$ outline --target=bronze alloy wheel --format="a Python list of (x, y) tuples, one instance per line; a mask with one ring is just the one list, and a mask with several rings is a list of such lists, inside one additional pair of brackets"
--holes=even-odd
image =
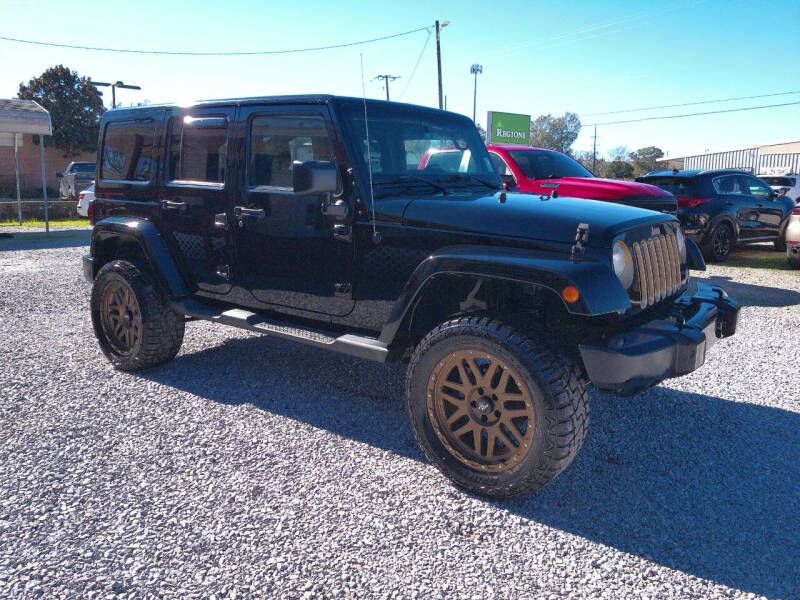
[(130, 287), (117, 279), (108, 283), (103, 292), (100, 310), (101, 321), (104, 333), (114, 352), (122, 356), (129, 356), (135, 349), (142, 335), (142, 317), (138, 302)]
[(489, 472), (502, 472), (518, 464), (531, 449), (535, 423), (532, 398), (521, 377), (507, 364), (495, 356), (484, 351), (467, 349), (453, 352), (442, 358), (434, 369), (427, 386), (427, 412), (435, 433), (439, 440), (458, 461), (472, 468)]

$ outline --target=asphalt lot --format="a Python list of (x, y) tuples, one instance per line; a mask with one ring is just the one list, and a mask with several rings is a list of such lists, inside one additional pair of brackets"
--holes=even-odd
[(512, 502), (489, 502), (454, 489), (421, 455), (410, 431), (402, 400), (403, 365), (379, 365), (202, 322), (189, 324), (182, 352), (172, 363), (137, 375), (115, 372), (100, 353), (92, 333), (88, 310), (89, 287), (79, 269), (89, 234), (70, 232), (49, 236), (27, 234), (0, 241), (0, 597), (4, 597), (391, 598), (796, 598), (800, 597), (800, 392), (797, 357), (800, 352), (800, 273), (786, 270), (783, 255), (760, 249), (737, 252), (729, 266), (712, 266), (703, 276), (721, 284), (744, 304), (737, 336), (716, 344), (702, 370), (627, 399), (592, 392), (590, 429), (580, 455), (564, 473), (538, 494)]

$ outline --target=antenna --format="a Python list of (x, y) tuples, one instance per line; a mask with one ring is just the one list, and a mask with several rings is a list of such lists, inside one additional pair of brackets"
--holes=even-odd
[(373, 178), (371, 164), (370, 138), (368, 126), (368, 122), (366, 96), (365, 82), (363, 60), (363, 54), (360, 54), (362, 86), (362, 94), (364, 110), (367, 157), (367, 163), (369, 175), (369, 183), (371, 218), (373, 233), (372, 239), (375, 244), (380, 243), (381, 237), (376, 229), (376, 225), (374, 205)]

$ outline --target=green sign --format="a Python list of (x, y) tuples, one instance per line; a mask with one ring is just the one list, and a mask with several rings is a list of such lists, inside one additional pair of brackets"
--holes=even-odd
[(530, 135), (530, 130), (531, 116), (527, 115), (490, 111), (488, 112), (487, 143), (512, 143), (525, 145), (529, 145)]

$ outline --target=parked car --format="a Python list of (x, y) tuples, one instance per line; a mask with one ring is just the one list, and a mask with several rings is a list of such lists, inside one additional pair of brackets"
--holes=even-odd
[(686, 235), (700, 246), (707, 260), (718, 262), (725, 261), (736, 244), (771, 241), (777, 251), (785, 251), (785, 231), (794, 203), (789, 197), (781, 196), (762, 181), (745, 171), (731, 170), (673, 170), (651, 172), (636, 180), (658, 186), (671, 192), (677, 197), (678, 215)]
[(635, 182), (598, 178), (576, 160), (560, 152), (520, 145), (491, 144), (487, 146), (495, 167), (508, 188), (522, 192), (537, 194), (552, 194), (555, 189), (560, 196), (592, 199), (630, 205), (671, 214), (677, 214), (676, 199), (671, 193), (655, 186)]
[(788, 223), (785, 236), (786, 244), (787, 259), (790, 265), (794, 269), (800, 269), (800, 204), (793, 209)]
[(84, 189), (94, 181), (96, 165), (92, 162), (71, 162), (63, 173), (56, 171), (56, 177), (60, 180), (59, 189), (59, 195), (61, 200), (77, 201), (78, 193)]
[(787, 196), (795, 200), (796, 203), (800, 203), (800, 175), (796, 174), (781, 175), (783, 176), (767, 175), (759, 175), (759, 178), (770, 186), (774, 190), (783, 196)]
[(95, 185), (93, 181), (89, 186), (78, 194), (77, 214), (80, 216), (88, 218), (91, 206), (94, 199), (94, 189)]
[[(108, 111), (102, 116), (91, 251), (83, 260), (84, 275), (92, 284), (90, 314), (101, 350), (117, 369), (132, 371), (171, 361), (181, 346), (187, 319), (202, 319), (380, 362), (407, 361), (406, 404), (415, 436), (431, 462), (461, 487), (490, 497), (507, 498), (535, 491), (565, 469), (580, 449), (588, 425), (587, 384), (613, 393), (630, 394), (701, 367), (714, 341), (735, 333), (739, 308), (721, 287), (704, 283), (689, 291), (689, 269), (705, 267), (698, 248), (685, 240), (676, 217), (628, 206), (563, 197), (541, 199), (505, 191), (473, 122), (460, 114), (397, 103), (330, 96), (294, 96), (205, 102), (192, 106), (152, 106)], [(422, 153), (456, 141), (467, 168), (438, 165), (420, 169), (407, 153)], [(324, 358), (311, 353), (308, 367), (325, 370)], [(222, 375), (252, 365), (219, 365)], [(143, 161), (157, 168), (137, 169)], [(264, 364), (264, 379), (274, 376)]]

